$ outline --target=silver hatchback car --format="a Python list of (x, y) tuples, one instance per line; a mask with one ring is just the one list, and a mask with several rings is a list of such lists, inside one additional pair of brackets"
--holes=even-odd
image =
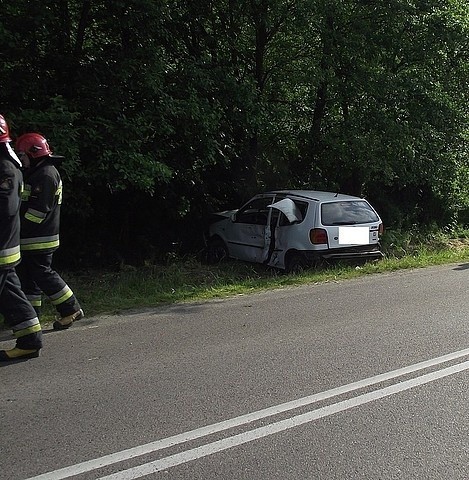
[(330, 192), (303, 190), (277, 190), (256, 195), (239, 209), (216, 213), (206, 235), (207, 259), (211, 264), (228, 257), (250, 262), (261, 263), (290, 272), (297, 272), (318, 264), (323, 260), (346, 259), (378, 259), (383, 257), (379, 243), (380, 236), (383, 232), (383, 223), (377, 212), (365, 199), (353, 196)]

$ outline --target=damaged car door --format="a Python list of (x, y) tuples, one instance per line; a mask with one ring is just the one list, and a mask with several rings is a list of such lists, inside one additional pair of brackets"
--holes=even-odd
[(276, 195), (276, 202), (268, 206), (272, 209), (271, 232), (269, 250), (266, 263), (274, 267), (278, 265), (280, 255), (284, 254), (289, 245), (292, 241), (292, 229), (294, 234), (295, 227), (304, 220), (304, 214), (308, 205), (304, 202), (296, 202), (289, 198), (283, 198)]
[(272, 204), (274, 197), (271, 195), (254, 198), (234, 214), (232, 220), (231, 230), (227, 236), (229, 240), (228, 248), (232, 257), (242, 260), (261, 263), (265, 261), (267, 257), (269, 249), (271, 233), (270, 223), (272, 209), (267, 206)]

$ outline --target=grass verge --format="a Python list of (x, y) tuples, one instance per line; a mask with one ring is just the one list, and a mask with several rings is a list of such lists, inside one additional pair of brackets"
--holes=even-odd
[(382, 260), (361, 265), (336, 265), (314, 270), (309, 270), (299, 275), (287, 275), (282, 272), (261, 265), (232, 261), (210, 266), (202, 264), (193, 258), (180, 259), (163, 266), (149, 266), (137, 269), (127, 268), (118, 272), (86, 272), (79, 274), (63, 274), (77, 295), (88, 315), (107, 313), (115, 314), (128, 309), (134, 309), (188, 301), (200, 301), (262, 291), (270, 289), (355, 278), (366, 275), (459, 262), (469, 261), (469, 245), (464, 244), (458, 245), (451, 245), (435, 248), (426, 246), (400, 257), (388, 256)]
[[(300, 275), (287, 275), (279, 271), (261, 265), (230, 261), (217, 265), (205, 265), (193, 258), (174, 259), (166, 265), (150, 265), (142, 268), (126, 267), (114, 272), (105, 271), (60, 272), (76, 294), (88, 317), (103, 314), (118, 314), (130, 309), (149, 308), (171, 303), (206, 300), (256, 292), (271, 289), (349, 279), (367, 275), (406, 269), (469, 261), (469, 242), (465, 239), (438, 239), (417, 244), (395, 245), (391, 243), (386, 246), (387, 254), (384, 259), (359, 266), (351, 265), (336, 265), (307, 271)], [(41, 321), (50, 322), (54, 318), (55, 312), (50, 304), (46, 303)]]

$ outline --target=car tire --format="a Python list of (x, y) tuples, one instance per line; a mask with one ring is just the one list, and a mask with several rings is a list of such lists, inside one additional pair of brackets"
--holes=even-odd
[(218, 237), (216, 237), (209, 240), (206, 251), (206, 260), (208, 264), (216, 264), (222, 262), (228, 258), (228, 251), (226, 246), (222, 239)]
[(303, 254), (297, 253), (291, 253), (287, 258), (286, 262), (285, 269), (288, 274), (299, 274), (305, 271), (309, 267), (308, 263), (306, 259)]

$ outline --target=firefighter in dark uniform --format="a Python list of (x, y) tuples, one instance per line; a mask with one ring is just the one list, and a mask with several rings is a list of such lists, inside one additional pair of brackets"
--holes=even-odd
[(9, 144), (11, 140), (7, 123), (2, 115), (0, 115), (0, 312), (3, 316), (6, 324), (11, 327), (16, 338), (16, 346), (9, 350), (0, 350), (0, 361), (4, 362), (21, 359), (38, 357), (42, 344), (42, 333), (40, 324), (35, 311), (23, 292), (15, 270), (16, 265), (20, 262), (20, 218), (19, 214), (21, 202), (20, 196), (23, 188), (22, 174), (20, 169), (21, 163)]
[(25, 168), (24, 173), (24, 185), (23, 200), (21, 210), (21, 250), (22, 260), (18, 272), (24, 292), (39, 315), (43, 293), (47, 296), (58, 312), (59, 316), (53, 324), (54, 330), (62, 330), (67, 329), (76, 321), (83, 318), (84, 314), (77, 299), (70, 288), (56, 271), (51, 268), (53, 257), (53, 253), (59, 246), (60, 209), (62, 201), (62, 183), (60, 175), (55, 165), (62, 161), (63, 157), (53, 155), (45, 138), (38, 133), (27, 133), (19, 136), (15, 144), (15, 148)]

